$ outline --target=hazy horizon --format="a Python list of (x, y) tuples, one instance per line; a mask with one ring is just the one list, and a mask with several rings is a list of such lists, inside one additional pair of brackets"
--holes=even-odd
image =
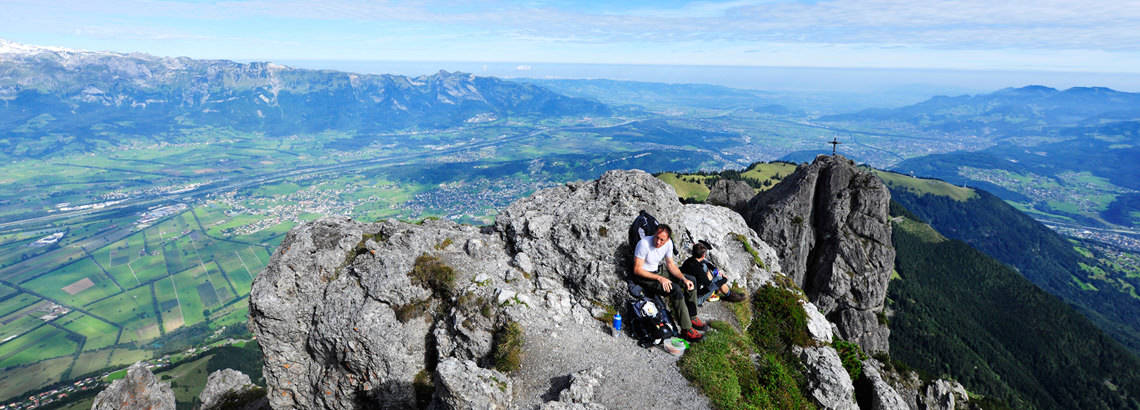
[(764, 91), (786, 92), (872, 94), (877, 93), (893, 94), (898, 98), (915, 98), (915, 102), (937, 95), (954, 95), (988, 93), (1005, 88), (1041, 85), (1061, 89), (1076, 87), (1108, 87), (1119, 91), (1140, 92), (1140, 74), (1122, 73), (996, 70), (965, 70), (943, 69), (745, 66), (695, 65), (598, 64), (513, 62), (317, 60), (278, 60), (274, 62), (297, 68), (334, 70), (366, 74), (430, 75), (442, 70), (516, 79), (600, 79), (680, 84), (705, 84)]

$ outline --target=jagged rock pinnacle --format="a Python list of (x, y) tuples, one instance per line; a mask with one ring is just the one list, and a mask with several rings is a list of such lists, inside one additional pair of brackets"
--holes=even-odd
[(92, 406), (92, 410), (172, 410), (176, 408), (175, 397), (169, 383), (161, 383), (147, 367), (146, 362), (138, 362), (128, 368), (124, 378), (115, 381), (106, 389), (97, 395)]
[(889, 279), (894, 268), (895, 251), (891, 242), (891, 226), (889, 222), (889, 191), (881, 181), (871, 173), (860, 169), (843, 156), (821, 156), (810, 165), (802, 166), (770, 190), (760, 193), (749, 201), (747, 213), (748, 223), (762, 239), (776, 249), (782, 262), (783, 271), (795, 281), (830, 320), (836, 324), (842, 338), (856, 342), (869, 352), (887, 352), (889, 331), (879, 318), (883, 308)]

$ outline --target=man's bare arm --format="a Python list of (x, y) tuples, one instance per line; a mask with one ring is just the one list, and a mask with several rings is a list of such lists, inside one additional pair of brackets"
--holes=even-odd
[(680, 281), (685, 284), (686, 290), (690, 290), (694, 288), (694, 284), (686, 278), (676, 265), (674, 260), (670, 257), (666, 257), (666, 265), (669, 272), (676, 278)]
[(644, 267), (644, 259), (635, 257), (634, 266), (634, 273), (635, 275), (646, 279), (655, 280), (659, 282), (665, 292), (671, 292), (672, 282), (667, 278), (647, 271)]

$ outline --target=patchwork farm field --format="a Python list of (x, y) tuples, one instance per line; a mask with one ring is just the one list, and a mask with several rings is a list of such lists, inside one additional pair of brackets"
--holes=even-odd
[[(248, 309), (244, 302), (255, 276), (266, 265), (271, 248), (261, 242), (277, 245), (292, 223), (232, 240), (218, 228), (246, 226), (264, 217), (227, 216), (220, 207), (187, 208), (123, 234), (119, 229), (85, 230), (86, 238), (70, 238), (69, 245), (56, 244), (40, 252), (40, 259), (55, 267), (45, 271), (26, 263), (13, 263), (0, 270), (0, 380), (31, 371), (35, 376), (6, 384), (0, 391), (0, 402), (28, 389), (153, 357), (165, 344), (187, 345), (186, 338), (200, 338), (223, 326), (244, 325)], [(37, 238), (15, 238), (12, 242), (25, 244)], [(199, 224), (200, 219), (213, 226), (209, 231)]]

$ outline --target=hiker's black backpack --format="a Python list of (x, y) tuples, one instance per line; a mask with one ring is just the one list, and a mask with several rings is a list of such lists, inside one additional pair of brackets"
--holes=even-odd
[[(629, 229), (629, 243), (631, 250), (635, 250), (637, 245), (644, 237), (656, 234), (659, 224), (655, 217), (650, 214), (645, 210), (641, 210), (638, 215), (634, 220)], [(675, 245), (672, 251), (675, 257), (679, 251)]]
[(654, 296), (650, 297), (641, 290), (640, 286), (632, 285), (631, 289), (634, 299), (629, 302), (627, 311), (629, 334), (638, 340), (639, 347), (648, 347), (660, 344), (665, 340), (679, 334), (672, 323), (665, 304), (660, 296)]
[(658, 228), (659, 224), (655, 217), (644, 210), (641, 210), (629, 228), (629, 243), (631, 248), (635, 248), (640, 240), (647, 236), (650, 236), (655, 234)]

